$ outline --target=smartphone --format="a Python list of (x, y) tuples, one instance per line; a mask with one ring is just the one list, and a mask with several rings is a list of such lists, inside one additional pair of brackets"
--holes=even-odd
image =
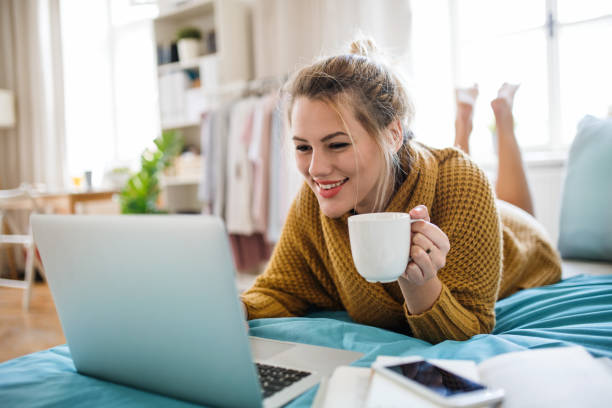
[(375, 363), (371, 366), (375, 371), (405, 386), (436, 403), (443, 406), (452, 407), (475, 407), (491, 405), (500, 402), (504, 396), (504, 391), (500, 389), (493, 389), (451, 372), (425, 360), (416, 360), (410, 357), (409, 361), (387, 364)]

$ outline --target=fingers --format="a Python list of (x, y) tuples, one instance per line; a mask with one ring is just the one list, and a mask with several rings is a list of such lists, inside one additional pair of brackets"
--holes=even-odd
[(408, 265), (407, 270), (411, 270), (411, 277), (417, 278), (414, 282), (419, 284), (423, 283), (432, 278), (437, 274), (437, 270), (433, 264), (432, 260), (425, 250), (419, 246), (413, 245), (411, 248), (411, 253), (412, 261)]
[[(430, 218), (427, 207), (423, 205), (418, 205), (409, 212), (410, 215), (412, 219), (422, 219), (428, 222), (430, 222)], [(420, 223), (415, 223), (418, 224)]]
[(435, 276), (440, 268), (434, 261), (434, 258), (443, 263), (445, 260), (440, 258), (440, 251), (431, 241), (421, 234), (417, 234), (411, 246), (410, 255), (412, 260), (407, 266), (405, 274), (405, 278), (419, 286)]
[(427, 223), (417, 222), (412, 225), (412, 238), (414, 241), (416, 234), (422, 234), (427, 238), (446, 255), (450, 249), (450, 243), (447, 236), (440, 228), (435, 225), (428, 222)]
[(427, 281), (422, 270), (420, 268), (415, 262), (411, 261), (404, 272), (401, 276), (408, 281), (413, 284), (419, 285), (419, 286), (423, 284)]
[[(438, 246), (424, 235), (420, 233), (415, 233), (412, 238), (412, 244), (411, 253), (413, 252), (413, 248), (416, 247), (422, 250), (427, 256), (428, 261), (430, 261), (436, 271), (444, 267), (446, 259), (446, 252), (442, 251)], [(418, 262), (418, 258), (412, 257)], [(419, 252), (417, 249), (415, 252)]]
[(450, 243), (446, 234), (439, 228), (431, 222), (427, 207), (423, 205), (415, 206), (410, 212), (411, 219), (419, 219), (425, 221), (412, 224), (411, 231), (411, 243), (410, 256), (411, 260), (402, 276), (414, 284), (421, 285), (436, 276), (438, 270), (445, 266), (446, 256), (450, 249)]

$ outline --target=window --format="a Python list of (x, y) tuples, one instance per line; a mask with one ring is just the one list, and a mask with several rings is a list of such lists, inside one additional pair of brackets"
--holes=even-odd
[(609, 40), (612, 36), (612, 3), (608, 0), (586, 0), (579, 2), (568, 0), (440, 0), (436, 1), (413, 1), (413, 67), (417, 109), (416, 134), (425, 142), (437, 146), (449, 146), (454, 138), (454, 96), (452, 89), (455, 85), (464, 86), (479, 83), (480, 94), (475, 111), (471, 150), (475, 157), (489, 156), (493, 150), (490, 126), (495, 122), (489, 103), (496, 95), (498, 87), (504, 82), (520, 83), (521, 87), (516, 96), (514, 113), (517, 138), (523, 150), (553, 150), (566, 149), (573, 139), (578, 121), (586, 114), (605, 116), (612, 101), (612, 53), (607, 51)]
[(576, 123), (586, 114), (604, 117), (612, 106), (612, 52), (610, 52), (610, 42), (612, 38), (612, 2), (608, 0), (591, 0), (585, 1), (557, 0), (554, 35), (558, 42), (560, 93), (559, 97), (560, 103), (559, 109), (561, 124), (561, 144), (569, 144), (574, 136)]
[(94, 185), (99, 185), (104, 172), (117, 163), (129, 164), (134, 162), (159, 133), (159, 118), (156, 91), (155, 49), (152, 38), (151, 18), (157, 16), (157, 6), (148, 2), (124, 0), (60, 0), (64, 70), (67, 160), (67, 172), (71, 177), (80, 176), (87, 170), (93, 171)]

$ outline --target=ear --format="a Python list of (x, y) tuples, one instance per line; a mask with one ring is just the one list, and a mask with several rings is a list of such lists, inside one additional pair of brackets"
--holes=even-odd
[(403, 143), (403, 128), (400, 120), (395, 120), (388, 125), (387, 129), (390, 135), (394, 153), (397, 153), (401, 147)]

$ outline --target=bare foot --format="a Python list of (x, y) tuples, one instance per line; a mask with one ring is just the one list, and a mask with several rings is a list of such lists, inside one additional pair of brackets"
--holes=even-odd
[(469, 139), (473, 126), (473, 112), (475, 103), (479, 93), (477, 83), (472, 86), (467, 88), (458, 88), (455, 90), (456, 100), (456, 112), (455, 129), (456, 133), (455, 140), (455, 146), (461, 148), (464, 152), (469, 153)]

